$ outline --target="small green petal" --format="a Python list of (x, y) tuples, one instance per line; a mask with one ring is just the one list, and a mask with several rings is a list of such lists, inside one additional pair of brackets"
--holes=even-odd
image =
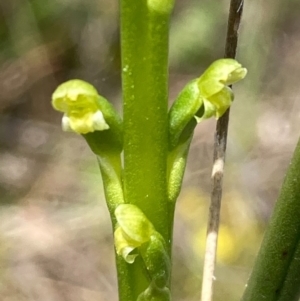
[[(227, 110), (230, 106), (234, 98), (234, 95), (232, 91), (229, 87), (225, 86), (221, 91), (215, 94), (209, 98), (209, 102), (213, 104), (215, 107), (215, 115), (216, 119), (217, 119), (223, 115)], [(204, 106), (206, 101), (207, 100), (204, 100)]]
[(59, 111), (65, 112), (66, 107), (65, 105), (65, 101), (71, 102), (73, 101), (77, 101), (78, 97), (83, 96), (87, 97), (87, 101), (92, 99), (96, 99), (98, 97), (98, 93), (96, 89), (90, 84), (84, 81), (77, 79), (73, 79), (75, 80), (70, 80), (58, 86), (52, 96), (52, 103), (54, 108)]
[(130, 254), (133, 250), (139, 246), (140, 244), (129, 239), (127, 235), (122, 231), (121, 227), (117, 227), (114, 233), (114, 237), (116, 250), (117, 254), (122, 256), (126, 262), (130, 263), (130, 264), (134, 262), (135, 259), (138, 254)]
[(198, 123), (203, 120), (209, 118), (213, 116), (217, 119), (221, 117), (227, 110), (230, 106), (234, 98), (234, 95), (232, 91), (229, 87), (225, 86), (222, 90), (217, 93), (213, 95), (208, 99), (204, 99), (203, 103), (205, 108), (204, 113), (202, 116), (195, 116), (196, 119)]
[(219, 59), (210, 65), (208, 68), (199, 79), (198, 83), (201, 95), (205, 98), (208, 98), (215, 94), (219, 92), (223, 89), (225, 85), (230, 85), (244, 78), (247, 74), (247, 70), (240, 65), (235, 59)]
[(230, 73), (226, 82), (226, 85), (230, 85), (239, 81), (243, 79), (247, 74), (247, 69), (241, 67), (236, 69), (231, 73)]

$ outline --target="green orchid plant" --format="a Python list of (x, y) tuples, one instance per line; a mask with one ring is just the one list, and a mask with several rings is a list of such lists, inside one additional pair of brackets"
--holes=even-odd
[[(155, 228), (142, 209), (135, 205), (128, 199), (124, 198), (124, 187), (122, 179), (122, 169), (126, 170), (126, 164), (122, 167), (120, 158), (123, 147), (123, 126), (122, 121), (118, 114), (107, 100), (98, 94), (97, 90), (90, 84), (84, 81), (76, 79), (61, 84), (53, 94), (52, 101), (53, 107), (64, 114), (62, 120), (62, 130), (71, 131), (83, 136), (93, 151), (97, 155), (103, 178), (107, 202), (113, 222), (116, 254), (122, 257), (128, 268), (135, 262), (136, 257), (140, 255), (144, 271), (149, 279), (149, 286), (139, 294), (138, 300), (150, 300), (154, 295), (156, 299), (166, 300), (170, 299), (169, 285), (171, 268), (170, 247), (171, 236), (166, 240)], [(177, 98), (169, 111), (167, 129), (169, 134), (166, 142), (168, 146), (168, 180), (166, 189), (168, 197), (165, 201), (170, 209), (174, 211), (174, 205), (180, 191), (189, 147), (195, 126), (200, 122), (211, 117), (219, 118), (230, 106), (234, 97), (233, 93), (229, 85), (243, 79), (247, 72), (238, 62), (232, 59), (221, 59), (216, 61), (198, 78), (187, 84)], [(173, 225), (173, 220), (169, 220), (168, 228)], [(150, 210), (155, 212), (155, 207)], [(168, 215), (174, 215), (172, 211)]]
[[(108, 101), (90, 84), (78, 79), (70, 80), (58, 86), (52, 97), (52, 104), (55, 109), (63, 113), (62, 130), (74, 132), (83, 136), (97, 157), (102, 176), (106, 200), (111, 218), (113, 228), (119, 289), (119, 301), (170, 301), (171, 255), (173, 226), (175, 203), (181, 188), (189, 148), (196, 125), (206, 119), (213, 117), (218, 118), (222, 116), (233, 102), (234, 95), (229, 85), (237, 82), (245, 77), (247, 72), (238, 62), (232, 59), (220, 59), (214, 62), (200, 77), (193, 80), (184, 87), (168, 112), (168, 35), (169, 21), (174, 1), (166, 0), (161, 1), (155, 0), (150, 1), (121, 0), (121, 39), (122, 63), (123, 119)], [(121, 155), (125, 156), (122, 164)]]

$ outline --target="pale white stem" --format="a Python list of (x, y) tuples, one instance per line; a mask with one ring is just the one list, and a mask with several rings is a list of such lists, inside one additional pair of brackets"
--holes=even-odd
[(218, 233), (220, 218), (220, 213), (222, 193), (222, 183), (224, 167), (224, 158), (219, 158), (214, 161), (212, 175), (213, 187), (211, 196), (211, 200), (209, 212), (208, 227), (207, 233), (205, 254), (204, 263), (203, 275), (202, 290), (201, 301), (211, 301), (213, 294), (213, 282), (215, 278), (214, 274), (216, 258), (217, 247)]

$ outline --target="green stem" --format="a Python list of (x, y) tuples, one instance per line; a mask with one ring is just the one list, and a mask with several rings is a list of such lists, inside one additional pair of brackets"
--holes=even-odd
[(300, 268), (300, 242), (299, 240), (296, 251), (294, 253), (292, 262), (290, 263), (290, 267), (289, 269), (282, 288), (281, 290), (279, 299), (276, 301), (299, 301), (300, 291), (300, 272), (299, 274)]
[(299, 265), (297, 259), (299, 252), (300, 230), (300, 220), (299, 216), (300, 208), (300, 139), (299, 141), (289, 167), (278, 199), (268, 228), (266, 232), (257, 258), (250, 278), (243, 296), (242, 301), (279, 301), (283, 301), (298, 300), (298, 294), (300, 285), (299, 278), (293, 278), (294, 296), (286, 293), (287, 282), (291, 277), (295, 270), (295, 265)]
[(134, 204), (143, 210), (156, 229), (166, 239), (168, 235), (165, 225), (165, 221), (161, 219), (166, 213), (166, 168), (168, 139), (167, 132), (167, 81), (168, 75), (167, 71), (168, 45), (168, 16), (158, 15), (149, 12), (146, 1), (124, 0), (121, 3), (121, 16), (122, 26), (121, 37), (123, 77), (124, 117), (124, 158), (125, 170), (124, 174), (125, 196), (126, 202)]
[[(119, 204), (124, 203), (124, 197), (123, 192), (121, 174), (122, 176), (122, 170), (120, 154), (112, 151), (107, 153), (103, 152), (98, 153), (97, 157), (102, 177), (103, 184), (104, 188), (105, 196), (110, 214), (111, 218), (113, 231), (115, 231), (117, 224), (116, 218), (114, 212), (116, 208)], [(116, 255), (116, 263), (118, 274), (118, 285), (119, 291), (122, 295), (120, 296), (120, 300), (135, 300), (133, 296), (133, 292), (131, 288), (131, 284), (132, 274), (129, 269), (130, 265), (120, 256)]]
[[(167, 106), (168, 86), (168, 51), (169, 11), (164, 10), (172, 1), (121, 0), (121, 35), (122, 69), (123, 102), (124, 118), (124, 192), (125, 202), (133, 204), (139, 207), (166, 241), (169, 251), (171, 247), (171, 239), (169, 229), (169, 219), (167, 195), (167, 162), (168, 140)], [(147, 277), (143, 274), (142, 269), (139, 265), (139, 259), (133, 264), (127, 266), (131, 279), (121, 279), (123, 271), (118, 265), (119, 279), (126, 281), (130, 287), (133, 299), (129, 300), (120, 287), (120, 301), (135, 301), (140, 293), (146, 289), (149, 285)], [(156, 5), (159, 6), (157, 10), (153, 9)], [(148, 7), (151, 3), (152, 8)]]

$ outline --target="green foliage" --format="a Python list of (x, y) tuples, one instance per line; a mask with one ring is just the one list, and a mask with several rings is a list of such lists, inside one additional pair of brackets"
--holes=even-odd
[(266, 232), (250, 278), (243, 296), (242, 301), (258, 300), (273, 301), (283, 301), (298, 300), (300, 292), (299, 287), (299, 257), (300, 229), (300, 221), (299, 217), (300, 207), (300, 139), (295, 150), (294, 155), (288, 170), (268, 228)]

